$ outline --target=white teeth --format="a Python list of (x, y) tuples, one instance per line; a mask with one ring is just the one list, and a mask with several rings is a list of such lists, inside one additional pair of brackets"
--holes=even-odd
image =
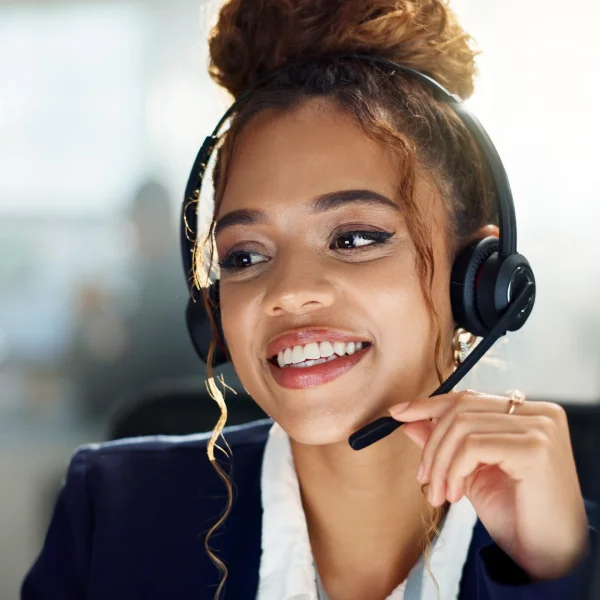
[(304, 348), (304, 356), (306, 360), (314, 360), (319, 359), (322, 355), (320, 351), (319, 344), (315, 342), (307, 344)]
[(342, 342), (334, 342), (333, 347), (334, 352), (339, 356), (343, 356), (346, 352), (346, 346), (347, 345)]
[(301, 346), (295, 346), (293, 347), (292, 358), (292, 363), (294, 364), (299, 363), (304, 361), (304, 354), (303, 347)]
[(327, 358), (321, 358), (317, 360), (308, 360), (304, 362), (297, 364), (291, 365), (292, 368), (301, 368), (308, 367), (326, 362), (328, 362), (337, 358), (336, 354), (333, 354)]
[(315, 360), (308, 360), (304, 362), (297, 365), (297, 366), (301, 368), (306, 367), (312, 366), (318, 362)]
[(334, 353), (334, 350), (332, 344), (328, 341), (323, 341), (325, 342), (321, 342), (319, 346), (320, 350), (320, 357), (322, 358), (326, 358), (330, 356)]
[(338, 341), (334, 342), (324, 341), (319, 343), (315, 342), (310, 343), (305, 346), (297, 345), (293, 347), (289, 347), (279, 352), (277, 356), (277, 363), (280, 368), (290, 366), (307, 367), (327, 361), (336, 359), (345, 355), (351, 355), (363, 348), (363, 342), (350, 342), (346, 344)]
[(316, 360), (309, 360), (294, 366), (301, 367), (308, 367), (312, 366), (316, 364), (320, 364), (327, 361), (325, 360), (327, 359), (320, 359)]

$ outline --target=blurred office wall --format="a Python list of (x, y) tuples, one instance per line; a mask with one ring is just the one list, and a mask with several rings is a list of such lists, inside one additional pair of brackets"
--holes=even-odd
[[(20, 580), (40, 547), (53, 497), (69, 457), (79, 443), (104, 439), (107, 417), (126, 394), (154, 381), (204, 376), (186, 337), (182, 314), (187, 296), (177, 248), (178, 209), (183, 188), (197, 148), (227, 106), (227, 97), (211, 83), (206, 73), (206, 33), (220, 3), (197, 0), (42, 1), (3, 0), (0, 11), (0, 600), (16, 599)], [(535, 268), (539, 288), (536, 308), (525, 329), (498, 344), (487, 364), (480, 366), (465, 385), (491, 391), (520, 387), (534, 397), (571, 402), (596, 402), (600, 395), (600, 269), (595, 225), (600, 218), (598, 153), (599, 115), (595, 107), (600, 83), (594, 76), (600, 56), (595, 28), (600, 12), (594, 0), (579, 3), (576, 12), (555, 0), (461, 0), (454, 4), (483, 51), (477, 92), (470, 103), (493, 138), (505, 162), (514, 191), (519, 225), (519, 248)]]

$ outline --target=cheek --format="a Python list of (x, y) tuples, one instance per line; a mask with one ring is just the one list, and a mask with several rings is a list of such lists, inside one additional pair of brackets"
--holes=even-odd
[(397, 365), (403, 370), (402, 365), (412, 368), (418, 363), (423, 354), (424, 348), (431, 336), (431, 320), (424, 301), (419, 280), (414, 274), (399, 282), (389, 281), (389, 285), (378, 293), (373, 295), (370, 312), (377, 321), (377, 327), (381, 336), (380, 346), (385, 358), (384, 363), (393, 363)]
[[(388, 373), (395, 382), (404, 385), (419, 373), (426, 377), (435, 371), (435, 348), (437, 325), (426, 301), (414, 262), (398, 263), (392, 267), (388, 266), (380, 273), (376, 268), (365, 274), (360, 286), (364, 312), (373, 320), (372, 326), (377, 329), (376, 334), (380, 337), (378, 350), (383, 373)], [(453, 320), (451, 315), (448, 283), (449, 273), (444, 265), (436, 270), (432, 291), (432, 299), (440, 319), (442, 342), (451, 331)]]
[(253, 340), (252, 333), (254, 326), (252, 319), (252, 314), (251, 305), (248, 301), (246, 296), (229, 289), (225, 286), (222, 286), (221, 293), (221, 315), (223, 330), (231, 356), (235, 366), (238, 365), (243, 357), (248, 355), (248, 349)]
[(261, 372), (262, 368), (266, 369), (266, 363), (261, 367), (262, 351), (262, 345), (264, 341), (264, 324), (262, 307), (258, 298), (250, 288), (245, 286), (231, 286), (223, 285), (221, 292), (221, 313), (223, 329), (231, 358), (232, 365), (243, 387), (250, 393), (253, 398), (260, 398), (262, 394), (260, 387), (265, 374)]

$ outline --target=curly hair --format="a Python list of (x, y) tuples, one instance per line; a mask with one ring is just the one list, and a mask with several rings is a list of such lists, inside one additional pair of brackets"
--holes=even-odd
[[(232, 117), (230, 128), (220, 141), (213, 173), (214, 207), (205, 239), (196, 247), (194, 278), (211, 319), (213, 312), (205, 284), (214, 267), (214, 218), (222, 201), (230, 163), (240, 133), (255, 115), (265, 110), (288, 111), (309, 99), (325, 98), (360, 126), (366, 135), (387, 145), (397, 160), (399, 175), (398, 201), (403, 203), (409, 229), (417, 251), (417, 271), (426, 305), (437, 328), (433, 359), (440, 384), (443, 380), (442, 367), (443, 354), (441, 321), (432, 298), (434, 264), (431, 227), (415, 197), (415, 184), (418, 172), (430, 172), (445, 203), (448, 220), (448, 242), (455, 256), (480, 227), (499, 222), (489, 172), (471, 135), (449, 106), (436, 99), (432, 91), (408, 76), (399, 76), (366, 61), (341, 56), (348, 53), (366, 53), (392, 60), (432, 76), (452, 93), (465, 100), (472, 94), (476, 72), (473, 39), (461, 28), (447, 2), (440, 0), (227, 0), (209, 37), (211, 77), (235, 98), (250, 89)], [(208, 356), (209, 390), (223, 412), (209, 444), (209, 457), (228, 487), (228, 508), (207, 534), (204, 546), (223, 576), (214, 598), (219, 598), (227, 577), (227, 568), (210, 550), (209, 537), (224, 521), (231, 505), (231, 486), (214, 456), (215, 443), (225, 425), (226, 409), (223, 397), (215, 384), (210, 365), (218, 340), (214, 338)], [(430, 519), (422, 545), (430, 575), (429, 550), (445, 508), (430, 507)]]

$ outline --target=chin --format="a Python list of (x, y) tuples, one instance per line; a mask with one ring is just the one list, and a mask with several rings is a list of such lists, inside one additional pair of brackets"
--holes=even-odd
[(293, 441), (300, 444), (313, 445), (348, 444), (348, 438), (354, 431), (360, 428), (360, 425), (356, 425), (357, 420), (349, 417), (347, 413), (342, 417), (328, 413), (326, 414), (312, 415), (290, 417), (280, 419), (274, 418), (277, 422)]

